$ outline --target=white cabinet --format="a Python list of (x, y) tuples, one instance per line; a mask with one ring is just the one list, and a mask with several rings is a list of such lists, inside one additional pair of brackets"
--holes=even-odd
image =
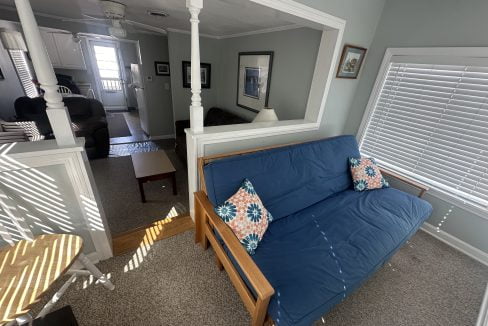
[(55, 41), (54, 43), (53, 33), (45, 32), (42, 31), (41, 34), (49, 56), (52, 64), (54, 67), (58, 67), (62, 64), (61, 63), (58, 52), (56, 48)]
[(86, 70), (86, 65), (80, 43), (75, 43), (71, 34), (65, 33), (41, 31), (41, 34), (46, 46), (49, 56), (54, 68), (77, 69)]

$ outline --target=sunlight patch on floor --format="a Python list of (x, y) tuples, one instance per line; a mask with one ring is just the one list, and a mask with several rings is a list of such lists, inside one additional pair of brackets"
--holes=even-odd
[(165, 224), (172, 222), (174, 218), (178, 216), (178, 213), (174, 205), (170, 210), (167, 215), (164, 219), (154, 223), (151, 227), (146, 228), (144, 236), (138, 247), (132, 257), (124, 267), (124, 272), (127, 272), (136, 269), (140, 266), (151, 249), (155, 241), (157, 241), (158, 237), (164, 228)]

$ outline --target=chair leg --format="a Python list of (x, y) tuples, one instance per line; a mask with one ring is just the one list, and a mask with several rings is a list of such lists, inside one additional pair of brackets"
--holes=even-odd
[(86, 257), (83, 253), (80, 253), (78, 259), (89, 272), (97, 279), (98, 279), (103, 286), (110, 290), (114, 290), (114, 286), (110, 280)]

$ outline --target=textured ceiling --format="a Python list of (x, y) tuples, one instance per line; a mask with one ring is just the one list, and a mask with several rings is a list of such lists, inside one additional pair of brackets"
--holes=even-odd
[[(204, 0), (204, 7), (200, 15), (200, 27), (201, 33), (217, 36), (222, 36), (249, 32), (264, 29), (281, 27), (293, 24), (297, 21), (292, 17), (269, 8), (244, 0)], [(127, 5), (126, 18), (132, 20), (157, 27), (189, 30), (190, 26), (188, 11), (185, 6), (185, 0), (117, 0)], [(104, 15), (98, 0), (30, 0), (35, 12), (70, 18), (83, 18), (82, 14), (100, 16)], [(153, 17), (146, 14), (149, 9), (163, 10), (169, 13), (169, 17), (163, 18)], [(0, 0), (0, 5), (14, 7), (14, 0)]]

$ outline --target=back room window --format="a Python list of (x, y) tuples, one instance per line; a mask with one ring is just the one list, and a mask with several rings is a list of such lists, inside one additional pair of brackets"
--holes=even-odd
[(436, 189), (477, 206), (488, 207), (488, 58), (410, 55), (406, 56), (393, 56), (382, 69), (363, 121), (360, 131), (360, 148), (362, 155), (375, 157), (380, 165), (427, 184)]

